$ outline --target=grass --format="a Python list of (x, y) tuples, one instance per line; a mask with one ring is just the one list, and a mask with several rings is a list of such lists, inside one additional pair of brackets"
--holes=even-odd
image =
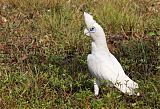
[[(137, 0), (124, 0), (120, 1), (114, 0), (101, 0), (101, 3), (97, 0), (83, 0), (79, 1), (69, 0), (56, 0), (52, 1), (48, 0), (1, 0), (0, 3), (0, 60), (0, 107), (6, 109), (21, 108), (79, 108), (111, 109), (156, 109), (160, 108), (160, 73), (160, 52), (159, 48), (160, 44), (160, 18), (159, 1)], [(139, 97), (125, 95), (123, 94), (115, 88), (102, 85), (101, 88), (100, 95), (97, 99), (93, 95), (93, 78), (90, 74), (87, 67), (86, 60), (87, 56), (90, 52), (90, 39), (83, 35), (83, 31), (85, 27), (83, 16), (83, 11), (92, 12), (94, 17), (103, 27), (107, 35), (107, 40), (110, 51), (115, 55), (122, 65), (127, 75), (128, 75), (134, 80), (139, 83), (141, 96)]]

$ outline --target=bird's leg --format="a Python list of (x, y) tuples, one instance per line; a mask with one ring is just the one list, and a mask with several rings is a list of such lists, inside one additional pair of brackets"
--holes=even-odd
[(94, 82), (94, 95), (97, 96), (98, 96), (99, 92), (100, 81), (97, 79), (95, 79)]

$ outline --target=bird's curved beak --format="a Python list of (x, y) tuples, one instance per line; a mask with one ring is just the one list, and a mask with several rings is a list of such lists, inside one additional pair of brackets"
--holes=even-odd
[(90, 34), (87, 28), (85, 28), (84, 31), (84, 35), (89, 36), (90, 36)]

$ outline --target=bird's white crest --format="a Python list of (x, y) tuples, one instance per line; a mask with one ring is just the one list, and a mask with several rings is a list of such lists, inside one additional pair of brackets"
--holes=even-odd
[[(138, 88), (138, 84), (132, 80), (125, 74), (123, 69), (122, 67), (116, 58), (109, 52), (106, 42), (105, 34), (102, 27), (97, 23), (96, 22), (91, 15), (85, 12), (84, 13), (84, 17), (87, 28), (84, 31), (84, 33), (92, 38), (92, 47), (91, 54), (88, 55), (87, 60), (88, 67), (92, 75), (96, 77), (96, 79), (94, 82), (94, 87), (95, 95), (97, 96), (99, 93), (99, 89), (100, 81), (101, 79), (105, 80), (109, 80), (114, 86), (124, 93), (128, 93), (130, 95), (136, 95), (135, 89)], [(138, 93), (136, 94), (138, 95), (140, 94)]]
[(87, 28), (91, 28), (92, 27), (95, 22), (96, 24), (96, 21), (92, 18), (94, 17), (89, 14), (85, 12), (84, 11), (84, 16), (85, 22), (87, 26)]

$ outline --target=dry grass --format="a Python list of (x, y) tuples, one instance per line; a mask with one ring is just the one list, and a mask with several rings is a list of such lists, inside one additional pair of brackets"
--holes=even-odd
[[(89, 108), (102, 108), (118, 108), (123, 109), (125, 108), (150, 109), (160, 108), (160, 101), (159, 97), (160, 87), (159, 83), (160, 79), (159, 70), (160, 72), (160, 52), (159, 48), (160, 44), (160, 1), (153, 0), (123, 0), (119, 1), (115, 0), (88, 0), (60, 0), (40, 0), (0, 0), (0, 6), (0, 69), (0, 104), (1, 108)], [(101, 94), (99, 98), (94, 98), (92, 90), (92, 78), (89, 74), (86, 62), (87, 55), (90, 51), (90, 39), (83, 35), (83, 31), (85, 27), (84, 23), (83, 14), (84, 11), (91, 12), (96, 19), (103, 27), (107, 35), (107, 41), (111, 51), (120, 61), (127, 74), (133, 79), (140, 84), (141, 97), (130, 97), (119, 92), (117, 89), (104, 86), (102, 86)]]

